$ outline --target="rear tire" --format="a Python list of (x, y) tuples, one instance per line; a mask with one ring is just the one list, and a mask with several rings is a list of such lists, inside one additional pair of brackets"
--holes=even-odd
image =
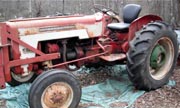
[(79, 81), (76, 79), (74, 75), (66, 71), (58, 70), (50, 70), (48, 71), (43, 73), (36, 78), (32, 84), (29, 95), (29, 102), (30, 108), (76, 108), (78, 105), (80, 101), (81, 95), (81, 89)]
[(11, 82), (8, 82), (8, 84), (14, 87), (15, 86), (17, 86), (25, 83), (29, 83), (33, 82), (36, 77), (37, 77), (36, 73), (32, 72), (28, 75), (27, 76), (23, 76), (20, 74), (16, 74), (13, 72), (11, 72), (11, 79), (12, 77)]
[(130, 47), (127, 56), (128, 61), (127, 66), (128, 74), (130, 79), (133, 83), (136, 88), (140, 89), (149, 90), (156, 89), (162, 86), (168, 82), (169, 78), (172, 74), (174, 69), (175, 68), (178, 55), (178, 47), (177, 37), (176, 33), (172, 30), (172, 28), (163, 22), (152, 22), (154, 23), (150, 23), (145, 27), (141, 30), (137, 32), (134, 38), (130, 43)]

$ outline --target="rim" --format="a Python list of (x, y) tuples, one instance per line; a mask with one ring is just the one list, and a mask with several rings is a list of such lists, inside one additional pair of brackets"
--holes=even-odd
[(33, 76), (35, 73), (33, 72), (29, 72), (29, 74), (24, 76), (20, 74), (16, 74), (13, 72), (11, 72), (11, 74), (14, 80), (18, 81), (19, 82), (26, 82), (30, 80)]
[(73, 98), (73, 91), (69, 84), (68, 84), (64, 82), (56, 82), (52, 84), (47, 87), (44, 91), (41, 97), (41, 103), (43, 108), (68, 108), (72, 102)]
[(151, 53), (150, 58), (149, 69), (151, 77), (157, 80), (161, 80), (162, 79), (167, 75), (171, 68), (173, 64), (174, 56), (174, 47), (172, 41), (167, 37), (163, 37), (159, 39), (154, 46), (154, 47)]

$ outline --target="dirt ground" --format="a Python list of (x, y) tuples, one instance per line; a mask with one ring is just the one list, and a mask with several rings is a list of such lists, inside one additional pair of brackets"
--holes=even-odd
[[(170, 86), (164, 86), (161, 88), (153, 91), (147, 92), (145, 92), (145, 94), (138, 98), (132, 106), (132, 108), (180, 108), (180, 67), (179, 67), (175, 69), (174, 74), (171, 78), (171, 79), (175, 80), (176, 84), (176, 85), (172, 87)], [(81, 85), (86, 86), (91, 85), (105, 81), (107, 78), (111, 77), (105, 68), (102, 68), (94, 70), (99, 72), (94, 72), (90, 74), (83, 74), (78, 76), (81, 81)], [(121, 108), (126, 106), (128, 104), (124, 103), (116, 103), (112, 105), (112, 108), (115, 106), (115, 108)], [(5, 104), (5, 100), (0, 100), (0, 108), (6, 108)], [(92, 106), (92, 105), (85, 104), (81, 104), (77, 107), (80, 108), (87, 108), (88, 106)], [(97, 105), (93, 105), (94, 106), (96, 106)], [(105, 71), (107, 72), (104, 72)]]
[(134, 105), (135, 108), (180, 108), (180, 67), (177, 67), (175, 71), (174, 70), (174, 74), (171, 79), (175, 80), (176, 81), (176, 85), (172, 87), (168, 86), (165, 86), (159, 89), (153, 91), (147, 92), (139, 98), (136, 101)]
[[(177, 67), (174, 72), (173, 76), (170, 78), (173, 80), (175, 80), (176, 84), (175, 86), (168, 86), (166, 85), (161, 88), (158, 89), (153, 91), (147, 92), (145, 92), (145, 94), (138, 98), (132, 106), (134, 108), (180, 108), (180, 67)], [(107, 73), (104, 73), (102, 69), (101, 71), (103, 72), (94, 73), (89, 75), (89, 74), (84, 75), (79, 77), (81, 80), (81, 84), (84, 86), (86, 86), (90, 84), (95, 84), (101, 82), (102, 82), (107, 78), (111, 76)], [(118, 107), (122, 107), (126, 106), (126, 103), (118, 103), (114, 106), (117, 108)], [(85, 108), (91, 105), (83, 104), (85, 105), (80, 104), (78, 108)], [(88, 78), (90, 80), (87, 80)], [(93, 105), (93, 106), (97, 106), (95, 105)], [(84, 80), (85, 78), (86, 80)]]

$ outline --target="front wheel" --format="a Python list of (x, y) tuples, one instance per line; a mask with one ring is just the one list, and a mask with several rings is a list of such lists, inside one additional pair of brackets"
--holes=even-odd
[(129, 78), (138, 89), (143, 89), (147, 90), (156, 89), (160, 87), (168, 82), (169, 78), (172, 74), (175, 67), (178, 55), (178, 45), (176, 33), (173, 31), (171, 27), (166, 24), (162, 22), (154, 22), (146, 25), (143, 29), (136, 33), (136, 35), (132, 41), (130, 43), (130, 48), (127, 54), (128, 62), (127, 67)]
[(29, 95), (29, 102), (30, 108), (75, 108), (78, 106), (81, 96), (81, 89), (79, 81), (75, 78), (75, 76), (68, 72), (60, 70), (50, 70), (47, 72), (45, 72), (39, 76), (37, 78), (32, 84)]

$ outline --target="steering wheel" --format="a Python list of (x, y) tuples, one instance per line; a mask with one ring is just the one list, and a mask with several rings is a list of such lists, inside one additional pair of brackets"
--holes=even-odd
[(113, 14), (117, 15), (119, 14), (112, 9), (103, 5), (99, 4), (94, 4), (93, 8), (96, 10), (97, 10), (105, 14), (108, 14), (109, 16), (108, 12), (112, 12)]
[[(121, 22), (121, 17), (120, 19), (119, 14), (112, 9), (103, 5), (99, 4), (94, 4), (94, 6), (93, 6), (95, 10), (95, 12), (100, 11), (101, 12), (108, 15), (109, 16), (114, 20), (116, 21), (114, 22)], [(96, 11), (96, 10), (97, 10), (98, 11)]]

